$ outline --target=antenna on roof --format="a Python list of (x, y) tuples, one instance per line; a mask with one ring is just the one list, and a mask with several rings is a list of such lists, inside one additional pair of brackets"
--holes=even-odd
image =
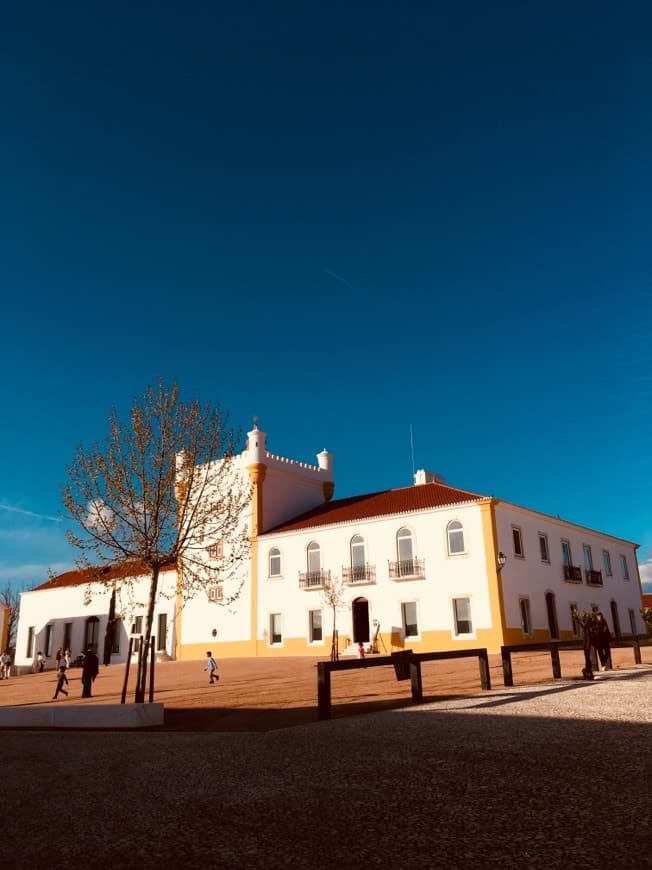
[(410, 446), (411, 452), (412, 474), (412, 480), (414, 480), (415, 471), (414, 452), (413, 431), (413, 427), (410, 423)]

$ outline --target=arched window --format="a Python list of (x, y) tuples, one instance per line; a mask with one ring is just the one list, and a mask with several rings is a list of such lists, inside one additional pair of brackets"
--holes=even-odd
[(359, 535), (354, 535), (350, 543), (351, 565), (351, 577), (353, 581), (365, 579), (366, 555), (365, 541), (363, 537)]
[(397, 532), (397, 554), (399, 565), (399, 572), (401, 576), (412, 575), (414, 572), (414, 556), (413, 537), (410, 529), (403, 527)]
[(321, 568), (320, 549), (319, 543), (311, 542), (307, 548), (307, 567), (308, 573), (319, 572)]
[(279, 548), (271, 548), (269, 552), (269, 577), (277, 577), (281, 575), (281, 554)]
[(465, 552), (463, 525), (458, 521), (452, 521), (447, 525), (448, 547), (448, 551), (449, 555), (459, 554)]

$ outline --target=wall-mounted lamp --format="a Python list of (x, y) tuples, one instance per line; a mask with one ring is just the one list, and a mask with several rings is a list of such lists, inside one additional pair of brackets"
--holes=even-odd
[(507, 560), (505, 554), (501, 551), (499, 551), (497, 559), (498, 563), (497, 570), (499, 574), (501, 572)]
[(214, 628), (211, 633), (213, 637), (216, 637), (217, 635), (217, 630), (218, 629)]

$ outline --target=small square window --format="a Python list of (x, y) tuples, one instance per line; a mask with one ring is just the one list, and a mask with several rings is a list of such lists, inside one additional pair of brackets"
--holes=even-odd
[(208, 597), (209, 601), (214, 602), (221, 602), (223, 599), (223, 585), (216, 585), (208, 587)]

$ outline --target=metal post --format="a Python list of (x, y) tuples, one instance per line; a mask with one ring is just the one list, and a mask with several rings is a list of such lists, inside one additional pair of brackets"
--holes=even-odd
[(553, 678), (557, 679), (561, 679), (561, 669), (559, 649), (555, 644), (551, 648), (551, 654), (552, 668)]
[(130, 664), (132, 652), (133, 643), (133, 639), (134, 638), (130, 637), (126, 663), (124, 680), (121, 698), (121, 704), (125, 704), (128, 682)]
[(501, 653), (503, 672), (504, 686), (511, 687), (514, 685), (513, 680), (513, 675), (511, 661), (511, 653), (505, 647), (501, 647)]
[(153, 635), (151, 638), (151, 648), (150, 671), (149, 694), (149, 703), (153, 703), (154, 697), (154, 682), (155, 660), (155, 638)]
[(412, 698), (413, 702), (420, 702), (423, 697), (422, 682), (421, 667), (421, 663), (419, 659), (413, 656), (410, 660), (409, 666), (410, 672)]
[(319, 719), (331, 719), (331, 683), (329, 662), (318, 662), (318, 715)]
[(639, 639), (637, 635), (632, 635), (632, 644), (634, 653), (635, 663), (638, 664), (642, 663), (641, 655), (641, 651)]
[(491, 690), (491, 682), (489, 666), (488, 654), (486, 649), (483, 649), (479, 655), (479, 664), (481, 687), (484, 690)]

